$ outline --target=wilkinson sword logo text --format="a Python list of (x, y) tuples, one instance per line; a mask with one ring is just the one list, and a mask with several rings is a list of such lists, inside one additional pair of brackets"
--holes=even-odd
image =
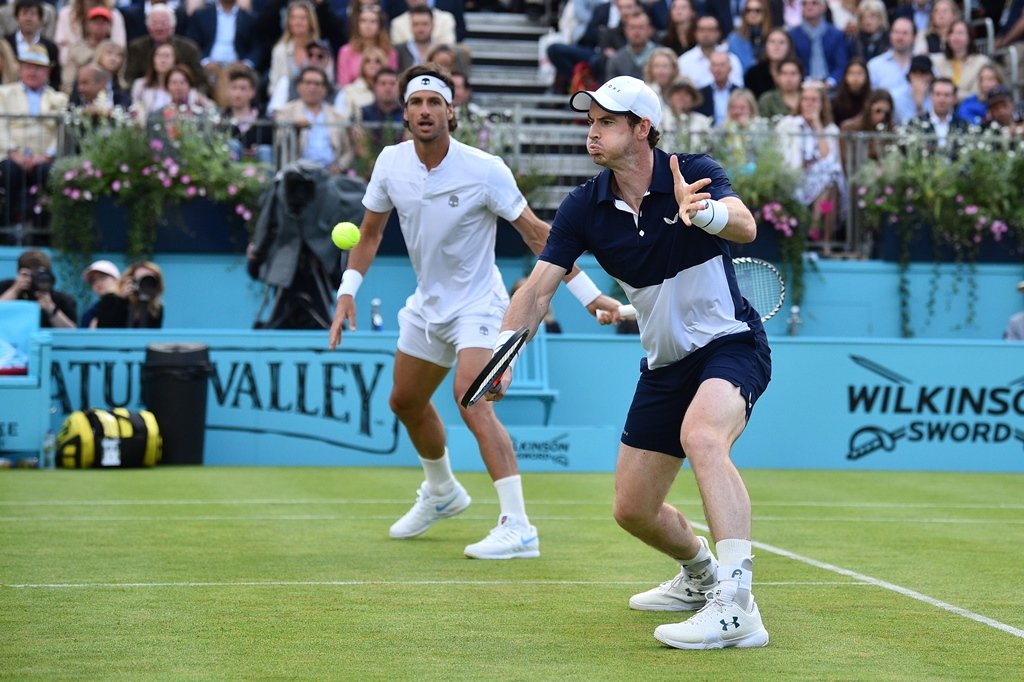
[(852, 361), (886, 380), (885, 384), (847, 385), (847, 400), (849, 413), (881, 418), (902, 417), (907, 421), (891, 429), (876, 425), (866, 425), (856, 430), (850, 437), (847, 459), (856, 460), (879, 450), (893, 451), (900, 442), (1000, 444), (1015, 440), (1024, 442), (1024, 375), (1001, 386), (918, 385), (910, 379), (890, 369), (861, 356), (850, 355)]

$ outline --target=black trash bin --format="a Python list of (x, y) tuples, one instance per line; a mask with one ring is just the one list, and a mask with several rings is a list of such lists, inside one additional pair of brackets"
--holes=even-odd
[(148, 410), (155, 416), (163, 441), (162, 464), (203, 464), (209, 376), (212, 370), (209, 360), (208, 345), (187, 343), (158, 343), (148, 345), (141, 374), (142, 400)]

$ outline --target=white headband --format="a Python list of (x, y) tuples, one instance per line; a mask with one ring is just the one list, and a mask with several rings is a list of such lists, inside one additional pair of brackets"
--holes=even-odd
[(453, 95), (451, 89), (440, 79), (434, 76), (427, 75), (418, 76), (409, 81), (404, 94), (404, 100), (407, 101), (413, 93), (420, 91), (431, 91), (440, 94), (450, 106), (453, 99)]

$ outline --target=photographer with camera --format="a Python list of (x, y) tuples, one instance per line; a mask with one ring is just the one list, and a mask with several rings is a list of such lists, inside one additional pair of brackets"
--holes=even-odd
[(40, 326), (44, 328), (76, 328), (77, 312), (77, 304), (73, 297), (54, 288), (56, 279), (53, 273), (51, 260), (47, 254), (39, 250), (32, 249), (24, 252), (19, 256), (17, 263), (17, 278), (0, 281), (0, 301), (30, 300), (38, 302), (40, 309)]
[(121, 277), (117, 292), (103, 295), (97, 305), (96, 316), (91, 324), (93, 328), (162, 328), (164, 310), (161, 297), (164, 292), (164, 280), (161, 270), (155, 263), (145, 261), (133, 264), (126, 269)]

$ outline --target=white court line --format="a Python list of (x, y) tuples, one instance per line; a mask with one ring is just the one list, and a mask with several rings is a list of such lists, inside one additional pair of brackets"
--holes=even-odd
[[(394, 515), (281, 514), (239, 515), (220, 515), (198, 514), (192, 515), (98, 515), (57, 516), (37, 515), (14, 516), (0, 515), (0, 527), (7, 524), (44, 523), (107, 523), (214, 522), (319, 521), (393, 521)], [(860, 525), (875, 523), (913, 525), (917, 524), (940, 525), (1024, 525), (1024, 519), (979, 519), (890, 517), (882, 518), (833, 517), (799, 517), (754, 515), (754, 523), (795, 522), (803, 524), (824, 522), (833, 523), (856, 523)], [(532, 514), (531, 518), (541, 521), (572, 522), (576, 521), (611, 522), (611, 515), (591, 516), (577, 515), (567, 516)], [(494, 515), (460, 514), (460, 518), (471, 520), (490, 520)]]
[[(383, 505), (410, 504), (412, 496), (395, 499), (352, 499), (340, 498), (291, 500), (283, 499), (177, 499), (155, 500), (106, 499), (80, 500), (0, 500), (0, 507), (50, 507), (141, 506), (187, 506), (218, 505), (234, 506), (259, 505)], [(816, 502), (757, 502), (756, 507), (800, 507), (825, 508), (880, 509), (1020, 510), (1024, 510), (1024, 503), (895, 503), (839, 502), (820, 501)], [(612, 501), (547, 500), (530, 498), (530, 505), (573, 506), (597, 506), (610, 508)], [(685, 507), (702, 505), (699, 499), (669, 500), (673, 505)]]
[[(248, 581), (226, 582), (204, 581), (166, 582), (88, 583), (14, 584), (0, 584), (0, 587), (19, 589), (73, 589), (152, 588), (178, 587), (187, 588), (210, 587), (289, 587), (350, 586), (490, 586), (510, 584), (536, 586), (634, 586), (650, 585), (650, 581), (580, 581), (558, 580), (413, 580), (337, 580), (333, 581)], [(842, 581), (779, 581), (758, 583), (758, 587), (819, 586), (832, 586), (841, 587), (856, 586), (873, 587), (870, 583)]]
[[(945, 602), (901, 586), (844, 568), (823, 562), (761, 542), (753, 541), (752, 546), (811, 566), (849, 577), (861, 583), (867, 583), (906, 596), (968, 619), (975, 621), (1020, 638), (1024, 639), (1024, 630)], [(709, 528), (703, 525), (691, 522), (693, 526), (709, 533)]]

